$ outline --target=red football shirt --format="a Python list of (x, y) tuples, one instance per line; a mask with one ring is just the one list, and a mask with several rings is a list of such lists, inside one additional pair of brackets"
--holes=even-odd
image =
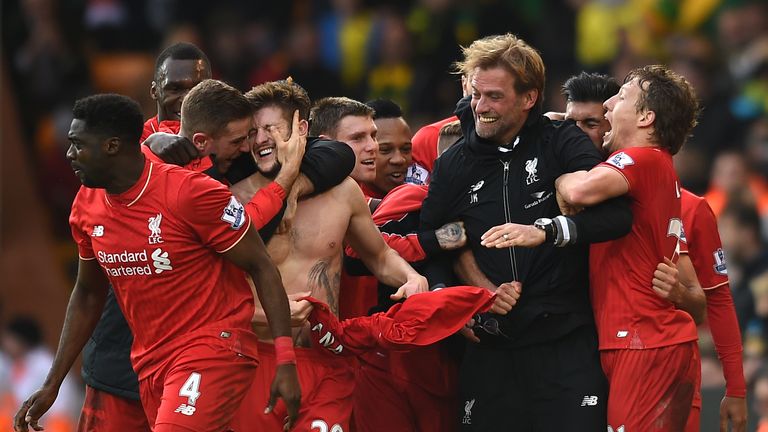
[(159, 121), (157, 116), (155, 116), (145, 121), (140, 141), (142, 143), (152, 134), (159, 131)]
[(681, 200), (681, 209), (685, 236), (681, 240), (681, 250), (687, 252), (695, 268), (699, 282), (704, 290), (710, 290), (729, 283), (725, 259), (718, 233), (717, 222), (711, 209), (704, 198), (695, 195), (683, 188)]
[(97, 259), (114, 288), (116, 296), (134, 335), (131, 358), (140, 380), (155, 372), (191, 339), (226, 338), (231, 341), (232, 350), (256, 358), (256, 336), (249, 330), (254, 307), (253, 297), (243, 271), (224, 258), (222, 254), (236, 245), (243, 237), (252, 222), (242, 206), (223, 185), (204, 175), (173, 166), (146, 161), (143, 173), (135, 185), (122, 194), (110, 195), (103, 189), (81, 188), (73, 203), (70, 219), (73, 236), (78, 246), (80, 258), (86, 260)]
[(706, 294), (707, 302), (707, 319), (717, 352), (723, 366), (723, 372), (726, 379), (727, 396), (744, 397), (746, 393), (746, 387), (743, 372), (741, 336), (729, 284), (725, 259), (719, 235), (715, 215), (705, 199), (683, 189), (681, 203), (683, 224), (685, 233), (681, 240), (681, 252), (688, 254), (696, 271), (697, 277)]
[(697, 339), (696, 327), (690, 315), (676, 308), (672, 303), (659, 297), (652, 289), (653, 272), (662, 259), (675, 257), (682, 229), (679, 185), (670, 154), (658, 148), (636, 147), (616, 152), (600, 165), (614, 169), (624, 177), (628, 184), (634, 221), (630, 233), (622, 238), (592, 245), (590, 251), (590, 272), (592, 301), (599, 337), (600, 349), (638, 349), (663, 347)]
[(424, 185), (428, 184), (430, 175), (434, 167), (434, 163), (438, 156), (438, 142), (440, 129), (446, 124), (458, 120), (457, 116), (452, 116), (434, 123), (424, 126), (415, 133), (412, 139), (412, 152), (413, 164), (408, 170), (406, 177), (406, 182), (415, 184)]
[[(260, 229), (279, 213), (286, 197), (286, 191), (278, 184), (273, 182), (256, 192), (250, 202), (246, 203), (246, 210), (253, 221), (255, 228)], [(163, 132), (177, 135), (180, 131), (180, 122), (171, 120), (157, 123), (157, 116), (145, 121), (144, 132), (141, 139), (142, 144), (150, 134), (157, 132)], [(204, 156), (189, 162), (184, 168), (192, 171), (203, 172), (211, 168), (213, 164), (210, 157)], [(148, 160), (158, 163), (165, 163), (162, 159), (153, 153), (148, 146), (142, 145), (140, 149)]]

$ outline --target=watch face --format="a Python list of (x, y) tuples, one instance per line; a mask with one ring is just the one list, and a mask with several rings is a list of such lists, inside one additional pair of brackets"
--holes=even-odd
[(534, 223), (534, 225), (541, 226), (543, 226), (548, 225), (552, 223), (552, 219), (548, 218), (538, 218)]

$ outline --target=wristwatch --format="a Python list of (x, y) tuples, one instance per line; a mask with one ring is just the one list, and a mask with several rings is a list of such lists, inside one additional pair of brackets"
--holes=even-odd
[(554, 244), (555, 240), (557, 237), (557, 227), (553, 220), (549, 218), (540, 218), (535, 221), (533, 225), (537, 228), (543, 230), (545, 233), (545, 242), (549, 243)]

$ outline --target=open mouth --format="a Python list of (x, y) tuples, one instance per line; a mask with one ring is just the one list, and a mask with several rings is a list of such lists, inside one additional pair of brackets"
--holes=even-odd
[(275, 146), (269, 146), (251, 150), (251, 154), (254, 160), (258, 163), (263, 159), (270, 158), (274, 154), (275, 150)]
[(480, 123), (489, 124), (498, 121), (499, 117), (486, 116), (478, 115), (477, 118)]
[(361, 160), (361, 164), (366, 166), (375, 167), (375, 159), (371, 158), (373, 159), (367, 159)]

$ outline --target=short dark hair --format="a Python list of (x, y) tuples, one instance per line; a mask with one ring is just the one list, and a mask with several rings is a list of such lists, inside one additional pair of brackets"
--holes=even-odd
[(684, 77), (661, 65), (648, 65), (631, 71), (625, 79), (625, 83), (637, 79), (640, 91), (636, 107), (638, 111), (653, 111), (655, 115), (653, 137), (659, 146), (666, 149), (672, 154), (676, 154), (687, 140), (696, 124), (699, 110), (699, 104), (694, 91), (692, 87)]
[(75, 102), (73, 109), (73, 118), (85, 121), (87, 130), (105, 137), (116, 136), (127, 143), (138, 145), (143, 129), (143, 115), (139, 104), (129, 97), (117, 94), (97, 94), (80, 99)]
[(403, 117), (402, 108), (395, 102), (389, 99), (381, 99), (381, 98), (366, 102), (365, 104), (374, 110), (373, 119), (375, 120), (379, 119), (398, 118)]
[(298, 110), (300, 119), (308, 120), (311, 103), (309, 96), (305, 89), (295, 82), (290, 77), (285, 80), (263, 83), (253, 88), (244, 95), (252, 105), (255, 112), (256, 111), (266, 106), (276, 106), (282, 109), (289, 123), (293, 122), (292, 121), (293, 112)]
[(42, 344), (43, 340), (43, 334), (39, 324), (36, 320), (28, 316), (17, 316), (6, 325), (6, 331), (20, 339), (28, 348), (34, 348)]
[(619, 92), (620, 86), (616, 79), (604, 74), (581, 72), (580, 74), (572, 76), (563, 84), (562, 91), (566, 97), (568, 102), (597, 102), (602, 103), (610, 98)]
[(211, 79), (207, 79), (202, 81), (190, 90), (182, 102), (181, 117), (181, 129), (190, 136), (197, 132), (202, 132), (214, 137), (223, 132), (230, 122), (242, 119), (253, 115), (253, 108), (251, 104), (241, 92), (233, 87), (221, 81)]
[(158, 56), (155, 63), (154, 72), (154, 80), (156, 81), (160, 79), (159, 73), (164, 63), (167, 59), (182, 60), (202, 60), (209, 71), (211, 68), (209, 60), (206, 54), (194, 44), (186, 42), (178, 42), (164, 49)]
[(331, 137), (335, 136), (338, 123), (345, 117), (350, 116), (373, 117), (374, 110), (363, 103), (346, 97), (327, 97), (316, 102), (310, 113), (310, 129), (309, 134), (313, 136), (325, 135)]

